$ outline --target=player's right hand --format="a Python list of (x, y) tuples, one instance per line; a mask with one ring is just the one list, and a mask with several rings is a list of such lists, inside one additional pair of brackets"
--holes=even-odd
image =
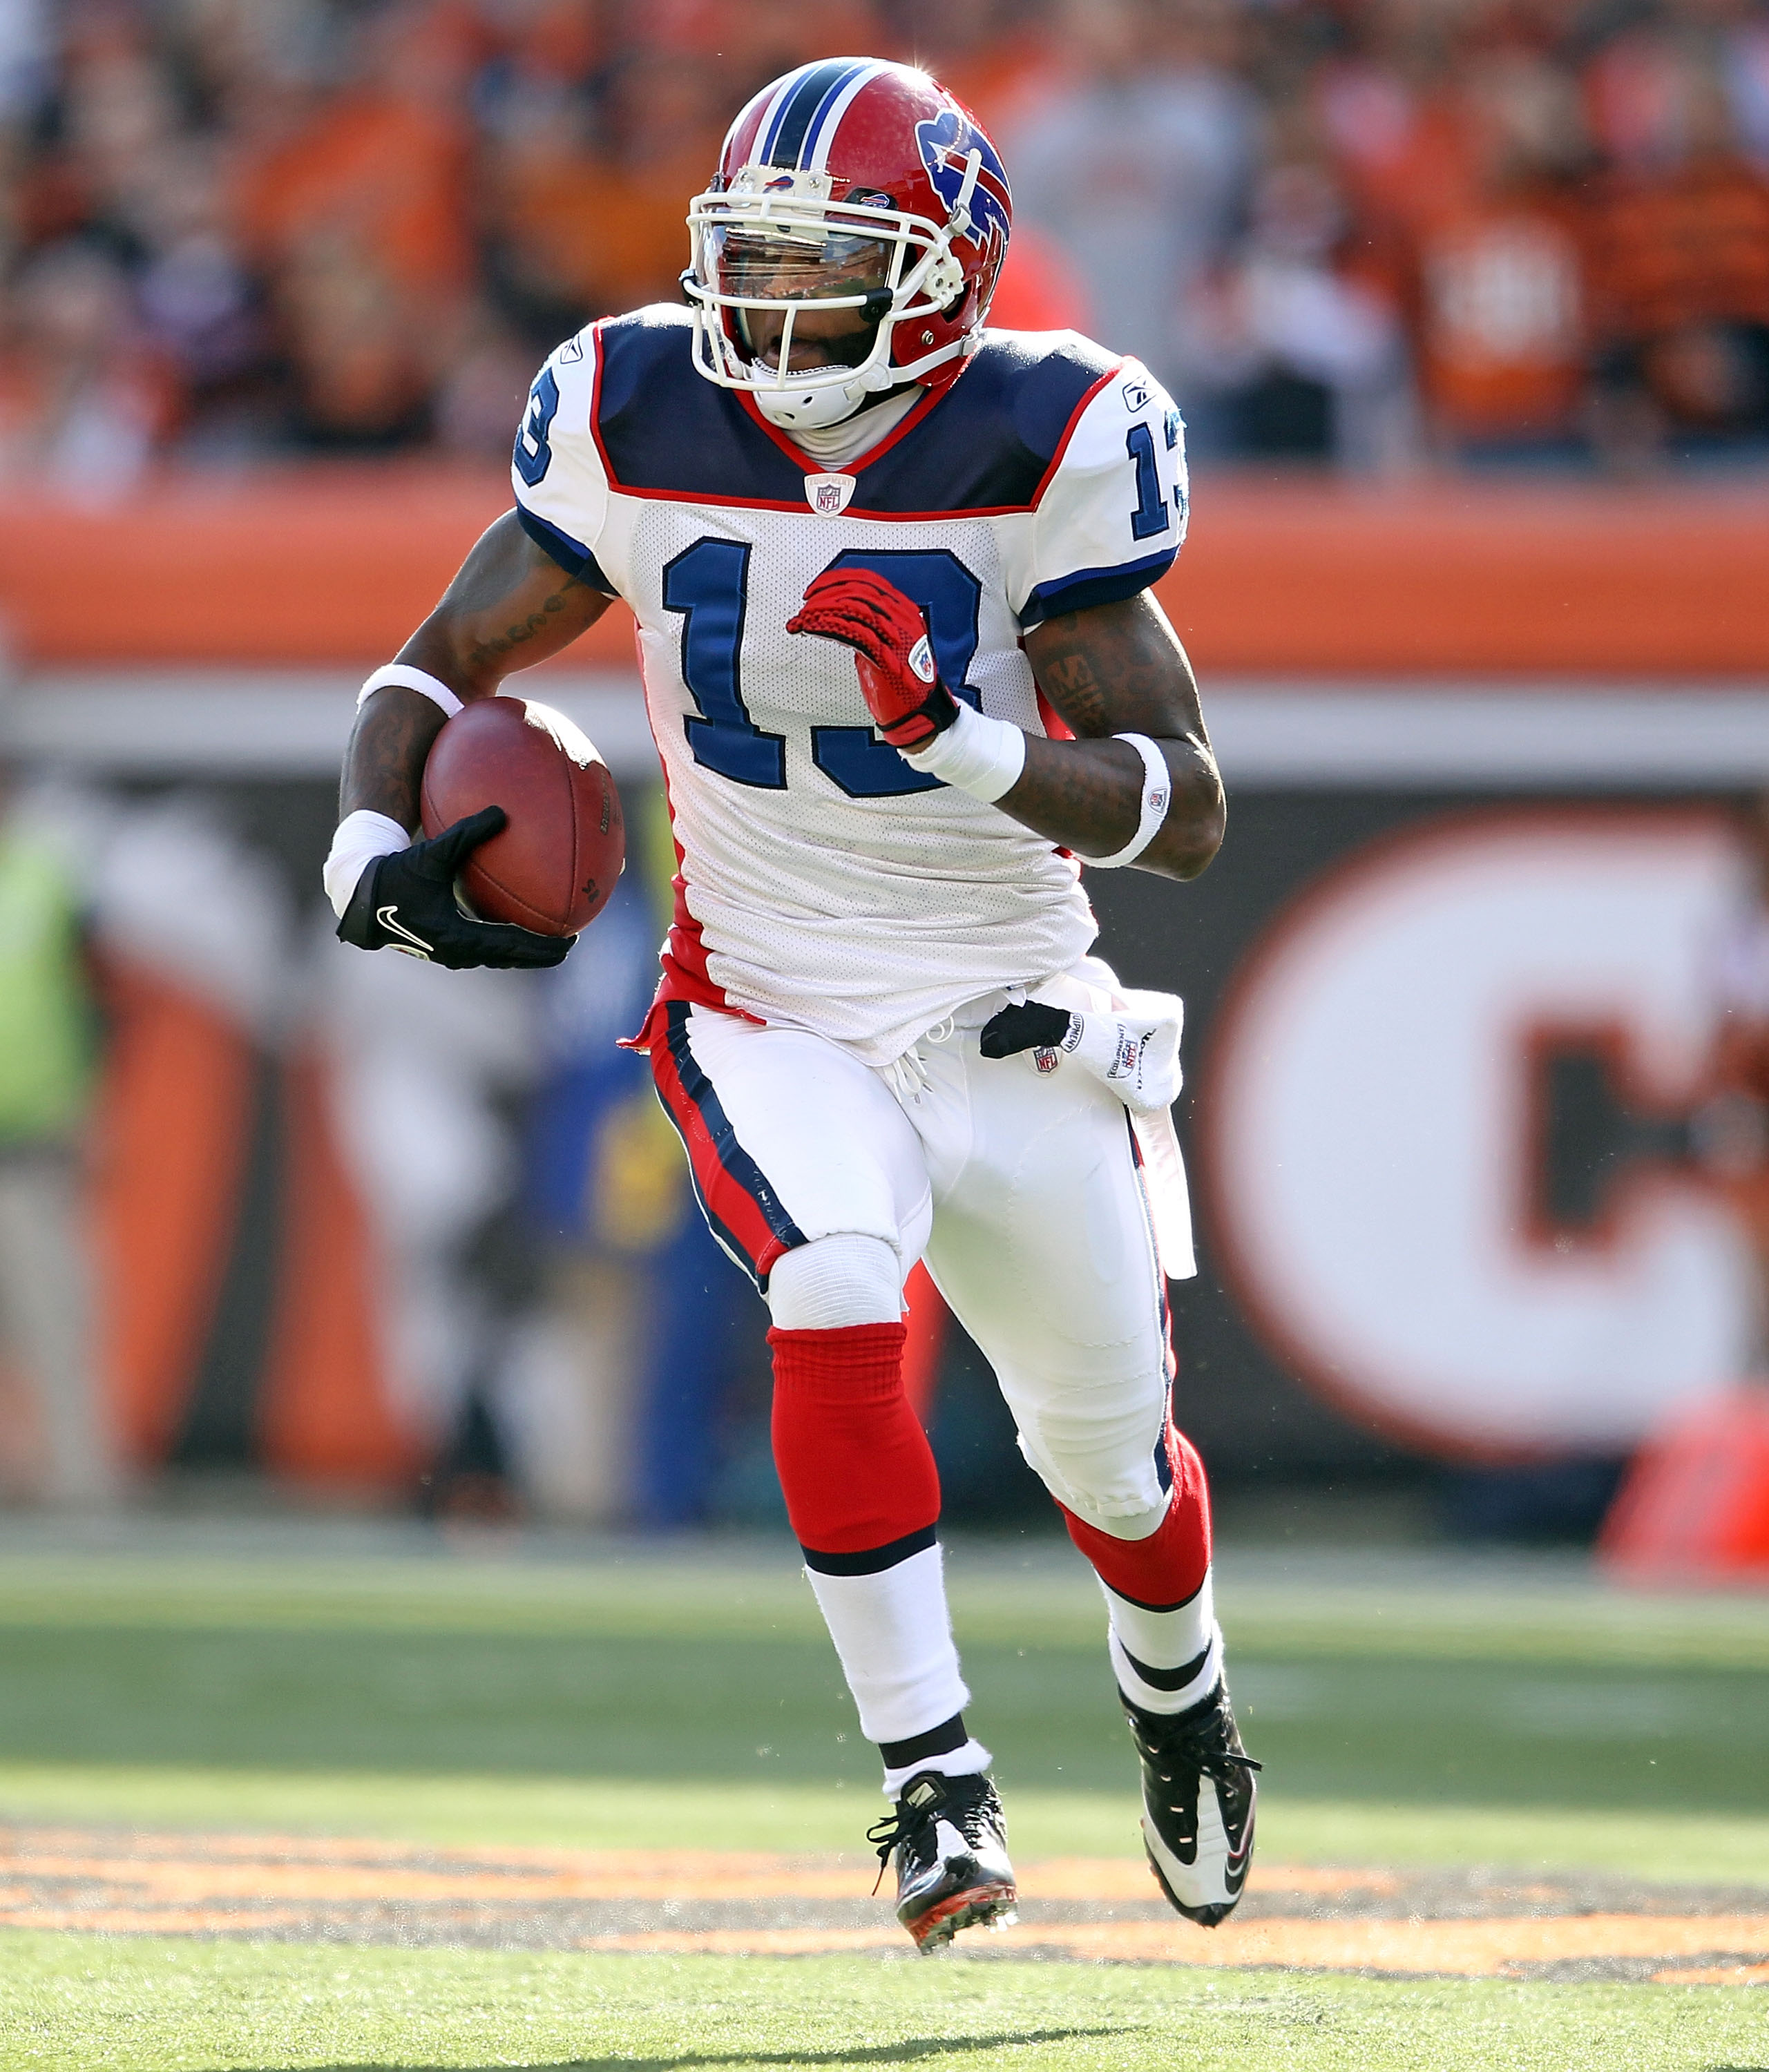
[(435, 837), (380, 857), (366, 867), (337, 928), (340, 939), (366, 950), (389, 947), (450, 968), (551, 967), (562, 961), (577, 938), (549, 936), (514, 926), (475, 920), (463, 911), (455, 894), (455, 881), (471, 849), (504, 829), (507, 816), (493, 805), (456, 823)]
[(836, 639), (854, 648), (861, 691), (880, 734), (892, 747), (911, 750), (923, 748), (957, 719), (957, 705), (939, 676), (921, 609), (895, 586), (871, 569), (852, 565), (825, 570), (808, 586), (802, 609), (787, 623), (787, 631)]

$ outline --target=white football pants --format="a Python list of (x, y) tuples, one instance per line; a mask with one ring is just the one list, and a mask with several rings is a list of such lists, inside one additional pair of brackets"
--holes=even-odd
[[(1078, 1517), (1117, 1537), (1138, 1540), (1158, 1527), (1167, 1506), (1156, 1464), (1170, 1380), (1164, 1281), (1157, 1265), (1148, 1201), (1125, 1108), (1072, 1059), (1040, 1073), (1030, 1053), (995, 1061), (981, 1056), (978, 1032), (1007, 997), (997, 993), (970, 1005), (887, 1071), (867, 1067), (835, 1042), (804, 1031), (763, 1027), (702, 1007), (672, 1010), (678, 1083), (697, 1087), (736, 1147), (732, 1157), (795, 1244), (846, 1233), (884, 1240), (895, 1256), (898, 1285), (922, 1256), (944, 1300), (990, 1362), (1017, 1424), (1022, 1452), (1054, 1496)], [(709, 1217), (728, 1250), (736, 1219)], [(1040, 998), (1062, 999), (1061, 980), (1039, 989)]]

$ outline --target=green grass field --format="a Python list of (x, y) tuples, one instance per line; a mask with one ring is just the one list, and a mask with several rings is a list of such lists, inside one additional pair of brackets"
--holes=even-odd
[[(154, 1552), (150, 1541), (123, 1553), (0, 1557), (0, 1815), (152, 1827), (382, 1835), (418, 1842), (853, 1850), (878, 1807), (875, 1773), (789, 1548), (612, 1549), (583, 1563), (439, 1556), (356, 1560)], [(0, 1934), (0, 2066), (120, 2068), (798, 2065), (1644, 2067), (1769, 2068), (1769, 1991), (1104, 1967), (1066, 1963), (623, 1957), (117, 1939), (10, 1931)], [(1769, 1609), (1762, 1600), (1627, 1596), (1522, 1568), (1475, 1576), (1235, 1560), (1224, 1560), (1223, 1610), (1247, 1741), (1266, 1762), (1261, 1847), (1270, 1860), (1596, 1871), (1769, 1886)], [(991, 1743), (1022, 1856), (1138, 1854), (1129, 1758), (1104, 1662), (1098, 1598), (1079, 1567), (1043, 1545), (1024, 1555), (982, 1545), (954, 1553), (955, 1606), (978, 1731)]]
[(1059, 1964), (877, 1963), (525, 1956), (125, 1942), (97, 1947), (60, 1937), (14, 1935), (0, 1943), (0, 2063), (64, 2072), (115, 2067), (181, 2072), (294, 2067), (370, 2072), (386, 2068), (583, 2068), (583, 2072), (662, 2072), (662, 2068), (918, 2066), (933, 2072), (1140, 2072), (1140, 2068), (1209, 2067), (1214, 2072), (1438, 2072), (1438, 2068), (1504, 2067), (1508, 2072), (1755, 2070), (1767, 2062), (1762, 1997), (1694, 1988), (1533, 1986), (1153, 1971)]

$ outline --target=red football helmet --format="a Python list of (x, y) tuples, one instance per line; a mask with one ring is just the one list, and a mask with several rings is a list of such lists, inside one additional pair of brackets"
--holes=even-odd
[[(689, 205), (692, 262), (682, 285), (695, 313), (695, 365), (711, 381), (749, 392), (767, 418), (786, 429), (816, 429), (842, 422), (871, 395), (913, 381), (936, 392), (954, 381), (980, 336), (1010, 232), (1011, 200), (1005, 171), (992, 142), (969, 112), (924, 72), (874, 59), (839, 59), (804, 65), (762, 91), (741, 111), (727, 136), (714, 183)], [(821, 324), (817, 349), (793, 363), (793, 326), (813, 302), (821, 311), (855, 310), (862, 319), (836, 339)]]

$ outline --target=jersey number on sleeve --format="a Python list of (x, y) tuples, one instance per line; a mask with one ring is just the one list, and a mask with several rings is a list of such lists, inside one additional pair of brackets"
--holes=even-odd
[[(681, 673), (700, 713), (684, 723), (695, 761), (734, 781), (760, 788), (783, 789), (786, 785), (784, 736), (763, 731), (752, 722), (742, 697), (739, 657), (747, 607), (749, 545), (704, 537), (678, 555), (664, 570), (663, 601), (665, 610), (682, 615)], [(981, 584), (948, 550), (855, 550), (838, 555), (829, 567), (865, 566), (889, 579), (927, 614), (935, 656), (942, 677), (956, 696), (981, 709), (981, 693), (965, 678), (977, 645)], [(820, 726), (812, 728), (812, 757), (817, 767), (851, 798), (895, 797), (939, 787), (940, 779), (913, 770), (867, 726)]]
[[(1148, 424), (1139, 422), (1130, 426), (1125, 435), (1126, 450), (1135, 463), (1138, 503), (1131, 515), (1132, 536), (1139, 541), (1155, 536), (1168, 529), (1171, 522), (1166, 500), (1159, 479), (1153, 430)], [(1176, 441), (1170, 438), (1167, 442), (1170, 447)]]
[(547, 473), (553, 458), (548, 436), (561, 399), (557, 381), (550, 368), (543, 368), (530, 393), (529, 409), (516, 439), (512, 461), (517, 471), (529, 487), (537, 487)]

